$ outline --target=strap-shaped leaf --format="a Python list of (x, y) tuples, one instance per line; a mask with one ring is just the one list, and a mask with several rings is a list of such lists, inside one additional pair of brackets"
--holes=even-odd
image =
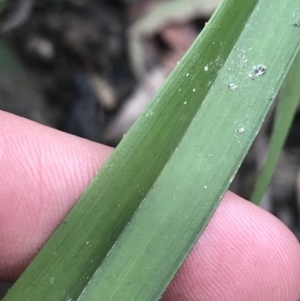
[(252, 202), (259, 204), (272, 178), (274, 172), (290, 128), (300, 100), (300, 53), (299, 51), (285, 80), (281, 91), (278, 105), (276, 109), (275, 120), (268, 153), (262, 169), (255, 185), (253, 193), (251, 197)]
[[(99, 296), (105, 300), (113, 301), (122, 300), (158, 300), (165, 288), (204, 228), (221, 197), (224, 193), (256, 134), (271, 103), (274, 98), (298, 48), (300, 35), (292, 26), (294, 1), (280, 1), (272, 4), (267, 0), (261, 0), (249, 20), (244, 30), (207, 95), (200, 109), (192, 121), (179, 145), (126, 229), (94, 276), (80, 299), (82, 301), (99, 300)], [(191, 89), (201, 89), (194, 77), (191, 81)], [(282, 18), (275, 20), (278, 4), (281, 8)], [(191, 105), (192, 99), (188, 99), (180, 105), (183, 107)], [(260, 30), (264, 23), (264, 31)], [(278, 56), (280, 52), (284, 57)]]
[(145, 301), (158, 299), (204, 228), (237, 170), (264, 118), (299, 48), (300, 30), (294, 24), (300, 15), (300, 3), (294, 0), (258, 1), (225, 0), (186, 55), (98, 174), (64, 221), (10, 291), (4, 300), (76, 300), (81, 295), (80, 300), (141, 300)]

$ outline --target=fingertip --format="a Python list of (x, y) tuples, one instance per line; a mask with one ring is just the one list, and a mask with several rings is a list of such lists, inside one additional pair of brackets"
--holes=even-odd
[(231, 193), (227, 193), (199, 240), (165, 293), (163, 300), (182, 301), (187, 300), (192, 301), (207, 300), (211, 301), (218, 300), (232, 301), (239, 300), (259, 300), (269, 301), (279, 300), (290, 301), (299, 300), (300, 296), (300, 246), (294, 235), (275, 217), (256, 206)]
[(0, 254), (0, 279), (11, 280), (18, 276), (32, 258), (38, 251), (68, 212), (103, 164), (112, 152), (112, 148), (67, 134), (20, 117), (0, 111), (0, 200), (1, 204), (0, 219), (0, 239), (1, 243)]

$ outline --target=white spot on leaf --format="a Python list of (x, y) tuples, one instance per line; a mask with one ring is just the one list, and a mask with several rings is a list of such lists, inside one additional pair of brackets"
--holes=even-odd
[(227, 86), (233, 91), (235, 91), (236, 90), (238, 86), (236, 84), (232, 83), (231, 83)]
[(252, 71), (247, 75), (252, 78), (254, 80), (256, 78), (261, 76), (266, 73), (267, 67), (265, 65), (261, 64), (258, 65), (253, 67)]

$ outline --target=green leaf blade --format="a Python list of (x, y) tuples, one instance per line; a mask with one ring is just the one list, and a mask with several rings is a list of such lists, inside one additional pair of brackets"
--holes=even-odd
[[(257, 10), (257, 1), (241, 2), (237, 0), (225, 0), (204, 31), (133, 127), (98, 174), (93, 182), (43, 249), (17, 282), (4, 300), (42, 300), (47, 296), (48, 300), (75, 300), (81, 295), (81, 300), (98, 300), (99, 296), (104, 300), (132, 300), (137, 297), (146, 300), (157, 300), (208, 221), (255, 135), (264, 117), (294, 55), (299, 46), (299, 32), (294, 26), (290, 26), (293, 8), (300, 14), (299, 4), (293, 4), (292, 0), (276, 2), (277, 9), (274, 4), (266, 4), (267, 0), (261, 0), (261, 10)], [(261, 63), (266, 64), (268, 72), (253, 81), (248, 75), (253, 66)], [(243, 47), (255, 49), (247, 54), (248, 66), (241, 64)], [(281, 43), (277, 42), (270, 46), (274, 31), (283, 35)], [(265, 39), (264, 25), (272, 26), (271, 36)], [(250, 27), (244, 26), (255, 9), (255, 18)], [(239, 85), (235, 91), (231, 91), (228, 85), (233, 82)], [(131, 257), (139, 244), (140, 256)], [(283, 60), (275, 65), (271, 63), (280, 56)], [(168, 261), (164, 256), (166, 250), (172, 255)], [(144, 270), (149, 263), (151, 272)], [(143, 252), (146, 245), (151, 251)], [(112, 278), (117, 284), (111, 287)], [(174, 197), (180, 199), (174, 205)], [(136, 274), (136, 268), (144, 272)], [(191, 183), (186, 183), (185, 174)], [(268, 22), (257, 22), (269, 18)], [(100, 283), (98, 277), (104, 273)], [(86, 291), (81, 293), (89, 281)], [(132, 217), (143, 200), (141, 207)], [(130, 227), (125, 227), (131, 219)], [(280, 16), (284, 10), (287, 15)], [(196, 184), (190, 185), (195, 178)], [(101, 268), (94, 274), (103, 261)], [(122, 236), (117, 240), (124, 229)]]
[(300, 100), (300, 53), (299, 51), (283, 85), (278, 105), (276, 111), (274, 126), (270, 142), (269, 150), (267, 154), (265, 162), (255, 185), (253, 193), (251, 197), (252, 202), (256, 204), (260, 203), (265, 193), (274, 173), (279, 158), (290, 128)]
[[(280, 38), (271, 43), (262, 43), (259, 34), (264, 35), (256, 26), (256, 21), (264, 18), (272, 20), (263, 23), (267, 33), (274, 29), (272, 18), (277, 10), (278, 2), (272, 6), (267, 0), (262, 0), (258, 9), (252, 15), (246, 28), (214, 83), (215, 88), (211, 89), (176, 150), (125, 230), (94, 276), (79, 301), (97, 301), (100, 296), (107, 301), (128, 300), (158, 300), (162, 293), (204, 228), (224, 193), (256, 134), (275, 96), (296, 52), (299, 48), (299, 39), (291, 26), (291, 15), (287, 15), (293, 6), (293, 1), (281, 1), (282, 17), (275, 27), (275, 33), (281, 32)], [(267, 67), (267, 72), (254, 79), (249, 78), (253, 66), (257, 66), (263, 62)], [(235, 91), (230, 91), (229, 84), (231, 79), (237, 81), (238, 87)], [(279, 63), (273, 64), (280, 54), (285, 54), (285, 58)], [(240, 62), (246, 52), (248, 63)], [(289, 45), (287, 50), (285, 45)]]

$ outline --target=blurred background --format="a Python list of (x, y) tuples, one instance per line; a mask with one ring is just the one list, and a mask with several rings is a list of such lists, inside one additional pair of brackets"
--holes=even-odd
[[(75, 135), (112, 146), (116, 146), (200, 32), (221, 0), (48, 0), (0, 0), (0, 109)], [(272, 182), (262, 202), (262, 206), (277, 216), (300, 238), (300, 110), (298, 109), (294, 122)], [(250, 197), (259, 170), (263, 163), (268, 146), (274, 114), (273, 109), (268, 116), (258, 136), (233, 183), (231, 189), (246, 198)]]

